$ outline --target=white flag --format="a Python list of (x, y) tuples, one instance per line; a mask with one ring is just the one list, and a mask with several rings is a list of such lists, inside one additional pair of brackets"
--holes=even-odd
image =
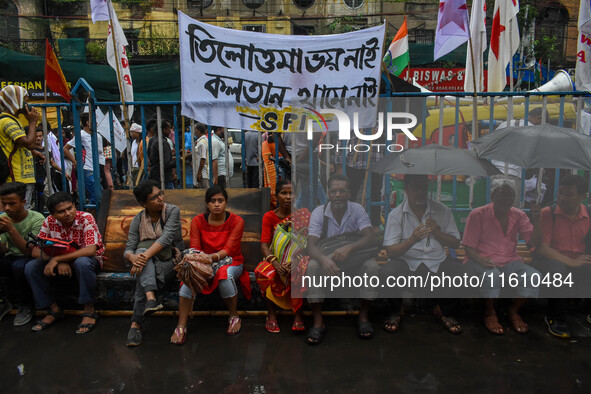
[(488, 59), (488, 92), (502, 92), (506, 85), (507, 78), (506, 69), (514, 54), (517, 50), (519, 46), (519, 30), (516, 16), (519, 10), (519, 4), (518, 0), (496, 0), (493, 15), (493, 22), (491, 32), (490, 45)]
[(125, 130), (124, 129), (117, 118), (114, 115), (112, 119), (113, 123), (113, 135), (115, 139), (115, 144), (111, 140), (111, 135), (109, 121), (109, 114), (103, 114), (100, 108), (96, 108), (96, 112), (97, 131), (109, 141), (113, 145), (117, 151), (122, 152), (126, 149), (127, 146)]
[(580, 91), (591, 91), (591, 0), (581, 0), (578, 23), (579, 30), (577, 52), (576, 72), (575, 81), (576, 89)]
[[(133, 102), (133, 87), (130, 70), (129, 62), (126, 53), (126, 47), (128, 43), (117, 17), (110, 0), (107, 0), (112, 22), (112, 27), (109, 23), (109, 29), (106, 48), (107, 59), (110, 66), (117, 72), (117, 62), (119, 66), (120, 84), (121, 94), (126, 102)], [(133, 106), (128, 106), (128, 118), (131, 118), (133, 111)], [(118, 54), (115, 53), (113, 42), (113, 32)]]
[(109, 13), (107, 0), (90, 0), (91, 10), (91, 15), (93, 23), (95, 23), (98, 21), (109, 21)]
[[(486, 4), (484, 0), (474, 0), (472, 3), (470, 26), (470, 30), (472, 49), (469, 41), (466, 62), (466, 70), (464, 82), (464, 92), (482, 92), (484, 89), (484, 75), (483, 71), (484, 61), (484, 53), (486, 49), (486, 26), (485, 22), (486, 12), (485, 8)], [(474, 56), (472, 61), (471, 48)], [(476, 86), (474, 86), (474, 78), (476, 82)]]

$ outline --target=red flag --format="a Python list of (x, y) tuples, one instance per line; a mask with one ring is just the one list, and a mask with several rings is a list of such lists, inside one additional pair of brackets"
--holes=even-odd
[(45, 74), (45, 81), (48, 87), (54, 92), (62, 96), (67, 101), (71, 101), (71, 95), (67, 83), (55, 54), (47, 38), (46, 40)]

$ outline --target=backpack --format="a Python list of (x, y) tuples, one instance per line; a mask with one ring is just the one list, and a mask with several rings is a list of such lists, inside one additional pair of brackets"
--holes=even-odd
[[(13, 149), (7, 158), (5, 152), (4, 154), (4, 149), (0, 148), (0, 185), (4, 184), (8, 180), (14, 182), (15, 180), (14, 174), (12, 168), (12, 158), (18, 148), (15, 143)], [(6, 114), (0, 115), (0, 119), (9, 118), (13, 118)]]

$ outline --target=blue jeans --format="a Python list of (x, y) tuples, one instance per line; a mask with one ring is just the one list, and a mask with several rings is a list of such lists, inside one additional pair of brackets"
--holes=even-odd
[(85, 187), (86, 197), (88, 200), (90, 205), (91, 204), (96, 204), (96, 198), (94, 184), (94, 178), (93, 171), (89, 170), (84, 170), (84, 177)]
[[(231, 298), (237, 295), (238, 291), (236, 284), (236, 279), (242, 275), (243, 269), (243, 265), (239, 265), (235, 266), (229, 266), (227, 269), (227, 274), (228, 278), (218, 282), (218, 290), (222, 298)], [(181, 297), (190, 299), (195, 296), (187, 285), (184, 283), (179, 292), (179, 296)]]
[[(35, 302), (36, 308), (43, 309), (48, 307), (56, 302), (55, 297), (51, 288), (51, 277), (44, 276), (44, 268), (48, 263), (40, 259), (33, 259), (25, 265), (25, 276), (32, 290)], [(79, 257), (71, 264), (73, 273), (79, 284), (79, 295), (78, 302), (83, 305), (94, 302), (96, 289), (96, 277), (100, 270), (100, 265), (98, 261), (95, 257)]]

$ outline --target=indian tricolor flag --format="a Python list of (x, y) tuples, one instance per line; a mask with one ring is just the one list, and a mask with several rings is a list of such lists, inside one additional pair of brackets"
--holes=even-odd
[(398, 77), (409, 64), (409, 55), (408, 36), (406, 16), (404, 22), (391, 43), (387, 52), (382, 61), (386, 64), (388, 71)]

